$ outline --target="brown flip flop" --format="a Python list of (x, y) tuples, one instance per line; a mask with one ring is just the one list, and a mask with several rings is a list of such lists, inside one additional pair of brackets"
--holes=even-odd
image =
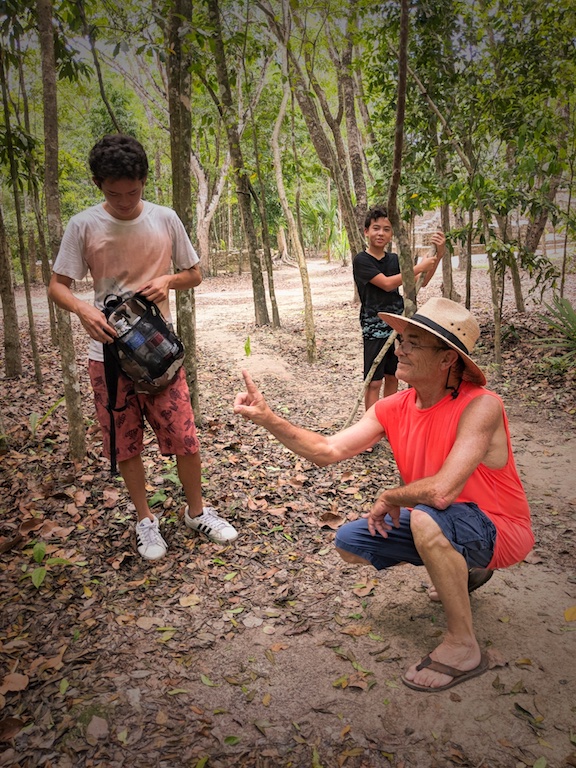
[(474, 669), (466, 671), (460, 670), (433, 660), (428, 654), (416, 667), (416, 671), (426, 668), (439, 673), (451, 676), (453, 678), (451, 682), (442, 686), (436, 687), (430, 687), (416, 684), (402, 676), (402, 682), (408, 687), (414, 690), (424, 692), (438, 692), (446, 690), (468, 680), (481, 675), (488, 670), (488, 657), (482, 652), (480, 663)]

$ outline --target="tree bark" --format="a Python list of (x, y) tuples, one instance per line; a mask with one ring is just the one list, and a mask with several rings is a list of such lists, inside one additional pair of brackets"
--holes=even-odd
[(282, 169), (282, 164), (279, 140), (281, 128), (286, 112), (288, 102), (290, 98), (290, 82), (287, 74), (287, 61), (285, 56), (283, 63), (284, 87), (283, 97), (274, 128), (271, 140), (277, 188), (282, 207), (288, 226), (291, 239), (296, 251), (303, 289), (307, 359), (309, 363), (315, 362), (317, 358), (312, 300), (310, 285), (303, 245), (299, 235), (297, 224), (289, 205), (284, 183)]
[(32, 304), (27, 254), (22, 216), (20, 189), (17, 166), (12, 137), (11, 120), (8, 93), (6, 62), (2, 46), (0, 46), (0, 77), (4, 118), (6, 150), (9, 162), (11, 183), (14, 202), (17, 226), (18, 246), (18, 252), (24, 285), (28, 318), (31, 347), (36, 381), (39, 387), (42, 388), (43, 381), (37, 342), (35, 323)]
[(356, 98), (353, 65), (353, 31), (356, 26), (357, 18), (357, 0), (351, 0), (349, 8), (349, 15), (347, 19), (346, 42), (342, 56), (342, 67), (340, 71), (340, 82), (342, 90), (348, 147), (348, 152), (356, 200), (355, 211), (358, 228), (362, 233), (368, 204), (367, 188), (364, 173), (364, 156), (361, 136), (356, 116)]
[(253, 192), (254, 199), (258, 207), (261, 223), (263, 251), (264, 262), (268, 280), (268, 290), (271, 304), (272, 314), (272, 326), (277, 329), (281, 326), (277, 300), (275, 292), (270, 236), (267, 217), (265, 188), (262, 176), (259, 155), (258, 134), (257, 123), (254, 119), (252, 110), (250, 111), (252, 128), (254, 157), (255, 161), (256, 170), (260, 191), (259, 195)]
[[(32, 208), (34, 212), (38, 240), (37, 244), (41, 263), (41, 272), (43, 281), (46, 288), (46, 297), (48, 305), (51, 337), (53, 345), (57, 346), (57, 339), (56, 316), (54, 302), (47, 296), (47, 290), (50, 279), (50, 268), (39, 192), (39, 181), (33, 152), (26, 152), (32, 190), (30, 195)], [(28, 95), (19, 38), (15, 41), (18, 51), (18, 71), (23, 110), (24, 124), (27, 133), (31, 135), (31, 129), (28, 102)]]
[[(340, 161), (337, 148), (331, 144), (319, 115), (315, 99), (311, 96), (309, 84), (304, 75), (298, 59), (290, 47), (288, 40), (290, 14), (289, 7), (284, 5), (286, 18), (281, 22), (267, 0), (257, 0), (257, 4), (266, 15), (272, 32), (279, 43), (287, 49), (294, 92), (307, 127), (313, 145), (320, 161), (329, 172), (336, 186), (344, 225), (347, 233), (351, 252), (353, 256), (364, 248), (362, 232), (358, 225), (346, 175), (347, 171), (346, 164)], [(318, 100), (322, 103), (322, 92), (316, 82)], [(334, 127), (334, 118), (326, 114), (326, 104), (323, 111)]]
[(248, 178), (244, 163), (238, 127), (238, 120), (234, 111), (222, 32), (219, 4), (218, 0), (208, 0), (208, 12), (213, 32), (211, 44), (217, 75), (220, 99), (222, 106), (222, 115), (226, 129), (230, 154), (234, 173), (239, 206), (248, 247), (254, 301), (256, 326), (269, 325), (270, 321), (267, 307), (261, 263), (258, 254), (258, 247), (251, 206), (251, 197)]
[(407, 57), (409, 22), (409, 7), (408, 0), (402, 0), (401, 9), (400, 42), (398, 60), (398, 80), (394, 151), (392, 175), (388, 199), (388, 213), (399, 248), (399, 258), (402, 277), (404, 303), (404, 314), (410, 318), (416, 311), (416, 287), (413, 262), (408, 233), (400, 217), (397, 204), (398, 192), (401, 178), (407, 79)]
[[(58, 133), (56, 71), (54, 48), (54, 36), (52, 22), (52, 0), (37, 0), (36, 7), (40, 44), (43, 91), (45, 162), (45, 191), (50, 249), (54, 259), (57, 255), (62, 235), (58, 181)], [(86, 454), (85, 428), (81, 405), (81, 398), (70, 317), (69, 313), (57, 308), (56, 312), (64, 391), (65, 395), (68, 423), (70, 456), (74, 460), (81, 461)]]
[[(185, 44), (184, 25), (191, 25), (192, 13), (192, 0), (173, 0), (168, 19), (168, 46), (167, 67), (173, 205), (189, 236), (193, 227), (191, 179), (191, 81), (190, 68), (192, 57)], [(193, 289), (176, 292), (177, 320), (178, 332), (185, 346), (185, 362), (186, 376), (196, 422), (200, 425), (202, 421), (200, 406), (197, 370), (195, 296)]]
[(19, 377), (22, 373), (21, 344), (20, 345), (19, 327), (9, 250), (1, 207), (0, 208), (0, 296), (2, 303), (2, 309), (4, 333), (5, 375), (6, 379)]

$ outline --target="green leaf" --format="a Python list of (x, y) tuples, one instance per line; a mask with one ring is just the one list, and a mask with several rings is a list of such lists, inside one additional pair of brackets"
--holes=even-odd
[(33, 557), (34, 561), (38, 564), (42, 562), (45, 556), (46, 550), (46, 542), (37, 542), (33, 549)]
[(172, 696), (177, 695), (183, 693), (188, 693), (188, 689), (179, 688), (175, 688), (170, 690), (166, 693), (170, 696)]
[(541, 756), (533, 763), (533, 768), (546, 768), (547, 764), (547, 759), (546, 761), (545, 757)]
[(44, 567), (38, 567), (32, 572), (31, 577), (32, 582), (37, 589), (41, 586), (46, 577), (47, 569)]
[(200, 675), (201, 682), (205, 685), (209, 687), (217, 687), (218, 684), (215, 683), (211, 681), (209, 677), (203, 674)]
[(250, 337), (248, 336), (244, 345), (244, 350), (247, 357), (251, 355), (251, 346)]
[(65, 694), (69, 687), (69, 681), (65, 678), (64, 678), (60, 681), (59, 690), (60, 694), (63, 695)]
[(224, 743), (231, 745), (235, 745), (236, 744), (240, 741), (240, 737), (234, 736), (226, 736), (224, 739)]
[(237, 571), (233, 571), (225, 575), (224, 579), (225, 581), (229, 581), (233, 580), (236, 576), (237, 575)]
[(153, 494), (150, 500), (149, 505), (153, 507), (164, 502), (167, 497), (166, 493), (162, 491), (158, 491)]
[(55, 565), (59, 564), (66, 565), (73, 565), (73, 563), (69, 560), (65, 558), (59, 557), (52, 557), (54, 558), (49, 558), (47, 559), (45, 564), (48, 565)]
[(209, 758), (209, 756), (204, 756), (198, 760), (196, 764), (193, 768), (205, 768), (208, 762)]

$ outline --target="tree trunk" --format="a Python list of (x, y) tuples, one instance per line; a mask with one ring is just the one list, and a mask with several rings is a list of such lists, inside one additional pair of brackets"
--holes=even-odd
[(261, 265), (258, 253), (258, 247), (251, 206), (251, 198), (247, 173), (244, 165), (237, 120), (235, 113), (229, 79), (222, 33), (219, 4), (218, 0), (208, 0), (208, 11), (213, 33), (211, 40), (211, 46), (215, 62), (224, 122), (226, 129), (230, 154), (234, 172), (239, 206), (248, 247), (255, 311), (255, 324), (259, 326), (270, 324)]
[(36, 381), (39, 387), (42, 388), (42, 373), (40, 363), (31, 295), (25, 236), (22, 217), (20, 189), (17, 166), (13, 143), (7, 81), (7, 71), (3, 49), (0, 45), (0, 78), (2, 94), (6, 148), (10, 169), (10, 175), (17, 225), (18, 251), (25, 291), (31, 347)]
[(213, 275), (213, 267), (210, 254), (210, 228), (223, 193), (230, 164), (230, 157), (229, 152), (221, 168), (217, 183), (210, 197), (209, 180), (197, 154), (191, 150), (191, 168), (196, 180), (198, 189), (196, 200), (196, 237), (201, 270), (203, 275)]
[(0, 297), (2, 304), (4, 335), (5, 375), (6, 379), (19, 377), (22, 373), (21, 344), (20, 345), (19, 326), (12, 275), (12, 270), (8, 245), (1, 206), (0, 209)]
[[(563, 252), (561, 270), (560, 289), (559, 293), (561, 299), (564, 297), (566, 275), (568, 256), (568, 245), (569, 229), (566, 225), (563, 247)], [(566, 209), (566, 219), (570, 218), (572, 205), (572, 194), (574, 179), (575, 161), (572, 155), (569, 160), (570, 176), (568, 186), (568, 197)]]
[[(51, 0), (37, 0), (36, 5), (40, 44), (43, 90), (45, 162), (45, 192), (50, 248), (53, 259), (57, 255), (62, 235), (62, 229), (58, 183), (58, 134), (56, 72)], [(57, 308), (56, 312), (61, 359), (63, 382), (67, 411), (70, 455), (73, 460), (81, 461), (86, 456), (85, 428), (81, 405), (81, 396), (77, 370), (70, 317), (69, 313)]]
[(472, 265), (473, 225), (474, 209), (472, 206), (469, 210), (469, 220), (468, 224), (469, 228), (468, 232), (466, 250), (467, 248), (466, 271), (466, 291), (465, 306), (470, 312), (471, 304), (471, 287)]
[[(363, 249), (363, 236), (357, 222), (348, 184), (346, 163), (339, 160), (338, 151), (330, 142), (317, 109), (317, 102), (311, 94), (309, 84), (304, 76), (298, 59), (289, 46), (287, 29), (291, 11), (287, 3), (283, 4), (285, 18), (283, 24), (267, 0), (257, 0), (257, 4), (265, 13), (272, 31), (277, 40), (286, 50), (291, 70), (292, 86), (312, 142), (319, 159), (329, 172), (336, 185), (344, 224), (348, 237), (351, 252), (353, 256)], [(324, 101), (322, 91), (314, 80), (312, 85), (316, 84), (316, 95), (321, 104), (324, 104), (324, 117), (332, 123), (333, 135), (335, 130), (335, 121), (331, 117)]]
[(397, 203), (398, 192), (401, 176), (404, 119), (405, 115), (407, 76), (407, 59), (409, 12), (408, 0), (401, 0), (401, 16), (400, 39), (398, 62), (399, 69), (398, 74), (397, 107), (396, 116), (393, 167), (388, 199), (388, 213), (398, 245), (403, 287), (403, 294), (405, 306), (404, 313), (407, 317), (411, 317), (416, 311), (416, 287), (412, 254), (410, 248), (409, 236), (399, 214)]
[[(442, 260), (443, 296), (457, 302), (461, 302), (461, 297), (457, 292), (454, 286), (451, 258), (451, 251), (447, 246), (445, 256)], [(446, 234), (450, 229), (450, 204), (446, 202), (441, 205), (441, 213), (442, 229)]]
[(291, 261), (286, 238), (284, 227), (280, 225), (277, 232), (277, 240), (279, 252), (279, 260), (285, 263), (291, 264)]
[[(175, 0), (171, 5), (168, 22), (168, 47), (167, 66), (173, 205), (189, 236), (193, 228), (191, 180), (191, 78), (190, 69), (192, 56), (185, 44), (186, 36), (182, 33), (191, 26), (192, 10), (192, 0)], [(195, 302), (194, 289), (176, 292), (178, 332), (185, 346), (185, 362), (186, 376), (190, 392), (192, 406), (197, 424), (203, 423), (200, 408), (197, 367)]]
[[(548, 219), (549, 211), (548, 206), (543, 206), (539, 215), (529, 224), (525, 239), (525, 249), (530, 253), (534, 253), (538, 247)], [(545, 200), (550, 204), (554, 201), (559, 186), (562, 179), (560, 175), (551, 178), (548, 191), (545, 196)]]
[[(457, 267), (457, 271), (464, 271), (466, 268), (466, 246), (458, 242), (457, 249), (457, 256), (458, 260)], [(453, 214), (456, 228), (463, 230), (465, 226), (465, 222), (463, 212), (459, 209), (454, 209)]]
[(282, 123), (284, 119), (290, 94), (290, 83), (287, 74), (287, 63), (286, 58), (283, 63), (284, 85), (284, 92), (283, 97), (272, 135), (272, 148), (276, 180), (279, 196), (284, 214), (287, 221), (291, 239), (296, 251), (299, 269), (302, 282), (304, 303), (307, 358), (309, 363), (316, 362), (317, 356), (312, 301), (309, 278), (303, 246), (299, 234), (297, 224), (288, 202), (283, 177), (281, 155), (279, 143), (279, 139)]
[[(50, 280), (50, 265), (48, 257), (39, 190), (39, 182), (34, 154), (32, 151), (27, 151), (27, 161), (29, 169), (31, 185), (31, 202), (35, 217), (38, 240), (37, 242), (41, 266), (42, 279), (46, 288), (46, 297), (48, 305), (51, 337), (53, 345), (57, 345), (56, 313), (54, 304), (47, 294), (48, 285)], [(23, 58), (20, 52), (20, 41), (17, 37), (17, 48), (19, 53), (18, 64), (18, 70), (25, 128), (28, 134), (32, 134), (30, 122), (27, 87), (23, 64)]]
[(254, 155), (256, 167), (256, 171), (260, 189), (260, 196), (253, 192), (253, 197), (257, 205), (261, 221), (261, 227), (263, 250), (263, 255), (268, 281), (268, 289), (272, 311), (272, 326), (277, 329), (281, 326), (277, 300), (275, 292), (270, 236), (267, 218), (265, 189), (261, 173), (258, 144), (257, 129), (257, 124), (253, 121), (252, 127), (253, 131), (254, 149)]
[(351, 0), (349, 7), (349, 15), (347, 19), (346, 39), (347, 41), (342, 54), (342, 67), (340, 71), (340, 84), (342, 89), (348, 146), (348, 152), (356, 201), (355, 209), (356, 219), (359, 230), (363, 231), (368, 202), (366, 183), (364, 175), (364, 156), (361, 136), (356, 117), (356, 107), (354, 73), (352, 61), (354, 33), (356, 29), (357, 17), (357, 0)]

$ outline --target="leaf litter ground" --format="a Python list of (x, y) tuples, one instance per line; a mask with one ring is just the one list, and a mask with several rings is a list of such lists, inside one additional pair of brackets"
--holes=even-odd
[[(201, 428), (204, 494), (241, 531), (236, 544), (224, 548), (190, 534), (181, 522), (183, 498), (172, 461), (160, 457), (150, 434), (145, 456), (151, 493), (170, 551), (159, 564), (143, 563), (135, 551), (132, 512), (120, 482), (110, 478), (95, 425), (90, 421), (88, 459), (78, 468), (67, 459), (65, 412), (61, 406), (31, 434), (31, 424), (46, 414), (62, 394), (60, 376), (49, 341), (45, 300), (40, 293), (34, 298), (45, 377), (44, 393), (38, 394), (30, 364), (20, 382), (2, 382), (1, 409), (13, 450), (1, 459), (0, 554), (0, 766), (157, 766), (162, 768), (238, 766), (285, 767), (475, 766), (485, 768), (576, 765), (576, 619), (574, 424), (576, 400), (573, 374), (543, 374), (542, 352), (532, 344), (535, 333), (546, 333), (533, 308), (523, 317), (505, 303), (504, 376), (498, 380), (490, 366), (491, 336), (488, 278), (483, 270), (474, 270), (473, 307), (484, 326), (479, 358), (508, 407), (517, 460), (533, 509), (537, 544), (527, 561), (496, 576), (471, 598), (479, 643), (490, 652), (491, 670), (483, 676), (442, 694), (420, 694), (405, 688), (399, 679), (407, 667), (437, 645), (445, 624), (442, 608), (427, 599), (425, 571), (405, 565), (388, 574), (346, 566), (333, 552), (334, 529), (366, 511), (382, 487), (398, 482), (394, 462), (385, 445), (336, 467), (318, 469), (288, 452), (262, 430), (232, 415), (232, 402), (241, 385), (240, 368), (247, 367), (275, 409), (304, 426), (329, 433), (345, 424), (361, 384), (361, 344), (349, 268), (313, 260), (309, 263), (320, 362), (307, 365), (299, 272), (284, 266), (275, 276), (283, 329), (254, 328), (249, 276), (208, 279), (197, 289), (198, 353), (203, 422)], [(93, 418), (84, 364), (87, 343), (76, 325), (87, 419)], [(440, 295), (438, 277), (425, 294)], [(248, 336), (252, 355), (244, 354)]]

